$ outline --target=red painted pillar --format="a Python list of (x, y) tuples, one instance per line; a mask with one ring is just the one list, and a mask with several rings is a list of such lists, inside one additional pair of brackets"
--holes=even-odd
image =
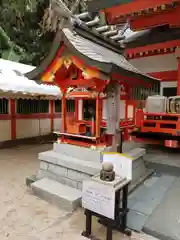
[(62, 125), (61, 130), (64, 134), (66, 131), (66, 114), (67, 116), (66, 111), (67, 111), (66, 106), (66, 90), (63, 90), (62, 93)]
[(51, 126), (50, 124), (51, 128), (51, 134), (54, 130), (54, 111), (55, 113), (54, 108), (54, 100), (50, 100), (50, 116)]
[(100, 136), (100, 113), (101, 115), (100, 110), (100, 100), (99, 95), (96, 99), (96, 117), (95, 126), (95, 130), (96, 138), (99, 138)]
[(177, 83), (177, 95), (180, 95), (180, 58), (178, 58), (178, 70)]
[(16, 138), (16, 100), (14, 99), (10, 99), (10, 105), (11, 121), (11, 140), (15, 140)]
[(178, 61), (178, 69), (177, 84), (177, 95), (180, 95), (180, 47), (177, 47), (175, 51), (175, 54)]

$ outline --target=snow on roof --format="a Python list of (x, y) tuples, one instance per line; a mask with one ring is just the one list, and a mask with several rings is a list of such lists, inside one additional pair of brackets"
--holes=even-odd
[(31, 71), (35, 69), (35, 66), (32, 66), (24, 64), (17, 62), (7, 60), (1, 59), (0, 60), (0, 69), (7, 70), (16, 70), (22, 73), (23, 74), (24, 74)]
[(60, 97), (61, 95), (60, 89), (56, 86), (53, 86), (45, 84), (39, 84), (34, 81), (35, 80), (29, 80), (26, 76), (25, 78), (24, 74), (34, 69), (35, 67), (23, 64), (10, 61), (2, 59), (0, 59), (0, 91), (5, 92), (12, 92), (15, 94), (20, 93), (24, 94), (37, 95), (47, 95), (51, 96)]
[(143, 30), (135, 32), (133, 31), (129, 28), (125, 31), (124, 35), (125, 37), (125, 39), (123, 41), (124, 43), (135, 40), (136, 38), (140, 36), (146, 34), (144, 33), (151, 31), (149, 29), (145, 30)]

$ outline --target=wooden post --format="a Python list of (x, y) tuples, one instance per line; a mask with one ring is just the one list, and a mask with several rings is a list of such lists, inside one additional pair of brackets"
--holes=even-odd
[(96, 132), (96, 138), (99, 138), (100, 136), (100, 126), (101, 118), (100, 114), (101, 116), (100, 109), (100, 98), (98, 94), (98, 97), (96, 99), (96, 120), (95, 125), (96, 123), (96, 129), (95, 134)]
[(66, 131), (66, 115), (67, 117), (66, 111), (67, 113), (66, 108), (66, 90), (62, 90), (62, 125), (61, 130), (64, 134)]
[(15, 140), (16, 138), (16, 100), (14, 99), (10, 99), (9, 101), (10, 105), (11, 119), (11, 140)]
[(178, 70), (177, 83), (177, 96), (180, 96), (180, 58), (179, 57), (177, 58), (178, 62)]

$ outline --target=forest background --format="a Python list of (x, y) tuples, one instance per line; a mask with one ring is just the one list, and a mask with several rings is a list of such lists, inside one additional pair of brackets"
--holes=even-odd
[[(43, 18), (45, 11), (49, 6), (49, 0), (0, 0), (0, 57), (5, 59), (19, 62), (35, 66), (39, 65), (41, 61), (48, 53), (52, 43), (55, 33), (44, 29), (42, 24)], [(72, 6), (74, 0), (63, 0), (68, 7)], [(83, 11), (81, 5), (77, 9), (77, 14)]]

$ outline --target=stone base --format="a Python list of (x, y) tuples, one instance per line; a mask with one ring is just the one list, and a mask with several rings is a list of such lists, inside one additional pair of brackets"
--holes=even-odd
[[(53, 150), (45, 152), (39, 154), (40, 164), (40, 169), (37, 176), (38, 179), (47, 178), (60, 182), (62, 184), (81, 190), (82, 188), (82, 184), (83, 180), (86, 180), (99, 173), (101, 169), (101, 155), (102, 151), (109, 151), (109, 149), (101, 150), (97, 150), (80, 147), (67, 144), (62, 144), (54, 143)], [(132, 182), (130, 189), (131, 190), (141, 183), (144, 179), (148, 177), (150, 173), (147, 169), (144, 163), (143, 157), (145, 154), (146, 150), (141, 148), (137, 148), (125, 153), (133, 158)]]
[(29, 187), (31, 187), (31, 184), (38, 180), (36, 175), (32, 175), (26, 178), (26, 185)]
[(71, 188), (60, 183), (46, 178), (37, 181), (31, 184), (32, 189), (35, 194), (39, 197), (69, 212), (72, 212), (76, 210), (81, 204), (81, 191), (74, 188)]

